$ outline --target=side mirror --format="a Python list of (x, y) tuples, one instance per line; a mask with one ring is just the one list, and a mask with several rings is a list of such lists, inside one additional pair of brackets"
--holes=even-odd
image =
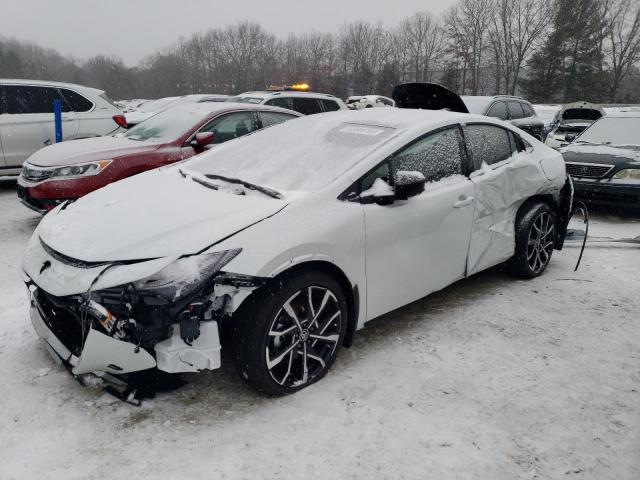
[(567, 141), (569, 143), (573, 142), (577, 136), (577, 134), (575, 133), (569, 133), (565, 135), (565, 141)]
[(417, 171), (399, 171), (396, 173), (395, 184), (395, 198), (405, 200), (411, 197), (421, 194), (425, 189), (426, 180), (423, 174)]
[(191, 142), (191, 146), (195, 148), (196, 147), (205, 147), (205, 146), (213, 143), (214, 139), (214, 132), (201, 132), (196, 134), (194, 138)]

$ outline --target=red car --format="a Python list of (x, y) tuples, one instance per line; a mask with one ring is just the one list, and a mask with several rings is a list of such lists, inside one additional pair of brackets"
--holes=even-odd
[(76, 199), (108, 184), (139, 173), (179, 161), (201, 153), (212, 145), (222, 143), (266, 127), (301, 116), (296, 112), (275, 107), (224, 102), (220, 103), (202, 103), (182, 105), (162, 112), (148, 119), (123, 134), (64, 142), (41, 149), (26, 160), (18, 180), (18, 195), (23, 204), (40, 213), (45, 213), (63, 201)]

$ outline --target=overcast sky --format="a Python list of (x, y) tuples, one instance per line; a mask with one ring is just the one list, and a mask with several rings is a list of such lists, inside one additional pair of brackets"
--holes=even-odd
[(438, 14), (454, 3), (454, 0), (320, 0), (315, 2), (307, 0), (58, 0), (0, 0), (0, 35), (34, 42), (40, 45), (53, 48), (82, 60), (96, 54), (115, 54), (121, 56), (129, 66), (156, 50), (194, 32), (227, 25), (245, 19), (259, 21), (264, 28), (278, 35), (303, 32), (312, 30), (336, 32), (345, 21), (362, 20), (375, 21), (379, 19), (388, 25), (396, 25), (399, 20), (419, 10), (427, 10)]

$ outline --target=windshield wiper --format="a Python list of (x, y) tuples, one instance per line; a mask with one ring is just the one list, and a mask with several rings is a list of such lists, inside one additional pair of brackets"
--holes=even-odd
[(177, 169), (183, 178), (189, 178), (196, 183), (197, 183), (205, 187), (215, 190), (219, 190), (220, 186), (216, 184), (208, 182), (199, 177), (188, 174), (181, 169)]
[(260, 192), (273, 198), (279, 199), (283, 198), (282, 194), (272, 189), (253, 184), (240, 179), (211, 174), (208, 174), (204, 177), (214, 180), (221, 180), (230, 183), (240, 184), (241, 185), (248, 189)]

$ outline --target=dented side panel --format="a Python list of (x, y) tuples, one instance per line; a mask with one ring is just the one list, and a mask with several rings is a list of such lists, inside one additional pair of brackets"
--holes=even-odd
[[(515, 220), (519, 208), (527, 199), (537, 195), (552, 195), (557, 199), (561, 187), (564, 182), (564, 170), (561, 158), (540, 158), (535, 149), (530, 151), (518, 153), (509, 159), (492, 166), (484, 165), (482, 169), (472, 174), (471, 179), (475, 186), (475, 210), (467, 263), (467, 275), (471, 275), (507, 260), (513, 255), (515, 247)], [(546, 165), (544, 170), (540, 164)]]

